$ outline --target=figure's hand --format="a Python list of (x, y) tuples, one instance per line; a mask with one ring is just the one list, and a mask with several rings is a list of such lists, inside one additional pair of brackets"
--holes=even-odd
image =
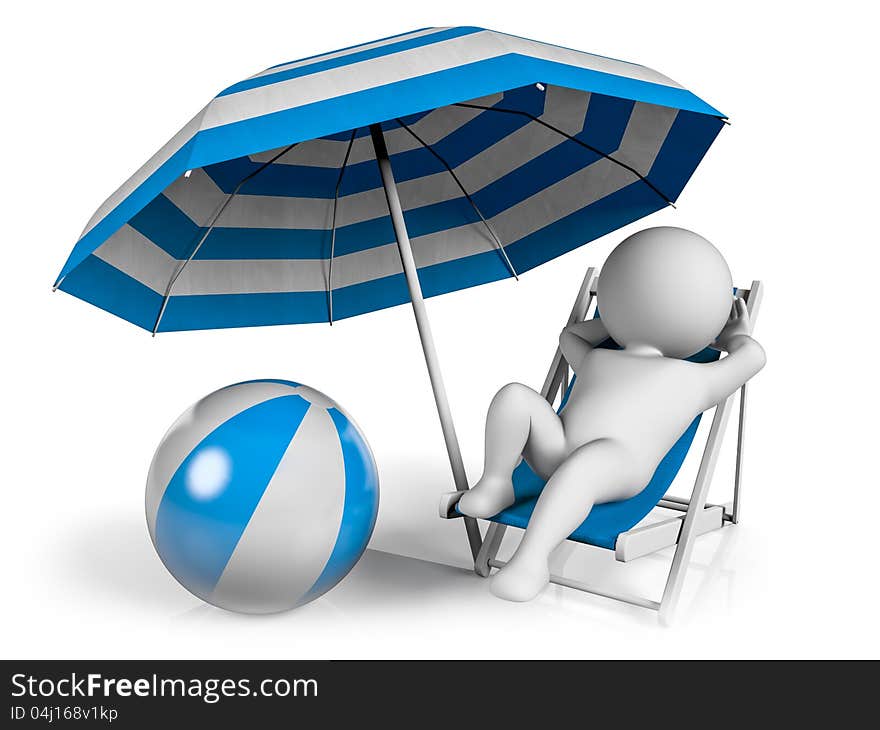
[(592, 318), (584, 321), (575, 322), (563, 328), (561, 336), (568, 333), (586, 342), (591, 346), (595, 346), (601, 343), (608, 337), (608, 333), (602, 321), (597, 318)]
[(608, 335), (604, 325), (597, 317), (586, 321), (572, 323), (563, 329), (560, 335), (559, 342), (562, 353), (567, 362), (576, 370), (589, 352), (597, 345), (606, 339)]
[(743, 335), (750, 336), (752, 328), (747, 306), (744, 300), (740, 298), (735, 298), (731, 310), (730, 316), (725, 326), (713, 344), (714, 348), (729, 352), (731, 344), (735, 338)]
[(747, 306), (742, 299), (736, 299), (734, 303), (727, 323), (712, 346), (718, 349), (726, 351), (727, 355), (716, 361), (701, 366), (702, 372), (706, 374), (708, 386), (705, 392), (704, 409), (720, 403), (741, 387), (752, 377), (762, 369), (766, 363), (766, 355), (761, 345), (751, 337), (751, 322)]

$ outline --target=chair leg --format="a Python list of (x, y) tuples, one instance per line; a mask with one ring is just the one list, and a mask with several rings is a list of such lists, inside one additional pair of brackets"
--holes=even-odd
[(734, 491), (731, 520), (735, 524), (739, 522), (741, 514), (742, 480), (744, 452), (744, 441), (747, 401), (747, 383), (741, 387), (740, 393), (739, 416), (735, 470)]
[(500, 548), (507, 526), (497, 523), (491, 523), (483, 540), (482, 546), (475, 560), (475, 572), (482, 577), (489, 577), (491, 570), (490, 562), (496, 558)]
[(690, 501), (672, 563), (660, 606), (660, 619), (666, 623), (671, 620), (681, 594), (686, 569), (691, 557), (697, 532), (697, 519), (705, 505), (712, 476), (718, 457), (723, 434), (731, 412), (733, 395), (717, 406), (708, 437)]

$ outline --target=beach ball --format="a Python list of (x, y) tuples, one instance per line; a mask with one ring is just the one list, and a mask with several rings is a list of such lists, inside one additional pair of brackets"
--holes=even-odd
[(376, 466), (364, 435), (346, 412), (327, 396), (304, 385), (282, 380), (256, 380), (225, 387), (201, 399), (180, 416), (161, 441), (150, 466), (146, 490), (146, 514), (150, 537), (165, 567), (188, 591), (216, 606), (244, 613), (271, 613), (289, 609), (318, 598), (345, 577), (365, 550), (377, 517), (379, 490)]

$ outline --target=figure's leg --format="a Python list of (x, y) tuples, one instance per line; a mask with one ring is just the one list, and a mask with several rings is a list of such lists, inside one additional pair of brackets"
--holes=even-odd
[(486, 425), (484, 474), (473, 488), (463, 495), (459, 503), (459, 510), (470, 517), (491, 517), (515, 501), (511, 475), (524, 453), (530, 465), (540, 476), (548, 477), (565, 458), (565, 440), (562, 422), (549, 403), (537, 392), (519, 383), (512, 383), (501, 389), (494, 398), (489, 408)]
[(602, 439), (584, 445), (573, 452), (552, 475), (538, 500), (521, 543), (511, 561), (493, 578), (491, 590), (499, 597), (515, 601), (532, 600), (550, 580), (548, 563), (551, 552), (573, 532), (586, 518), (594, 504), (625, 499), (632, 496), (642, 489), (647, 482), (632, 467), (632, 456), (614, 440)]

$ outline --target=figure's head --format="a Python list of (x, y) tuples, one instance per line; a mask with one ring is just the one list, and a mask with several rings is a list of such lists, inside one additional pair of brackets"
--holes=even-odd
[(659, 349), (665, 356), (683, 358), (698, 352), (710, 344), (722, 330), (730, 313), (732, 302), (732, 277), (722, 254), (704, 238), (688, 230), (672, 227), (656, 227), (637, 232), (620, 243), (610, 254), (601, 271), (597, 292), (598, 305), (602, 319), (611, 337), (621, 346), (648, 345)]

